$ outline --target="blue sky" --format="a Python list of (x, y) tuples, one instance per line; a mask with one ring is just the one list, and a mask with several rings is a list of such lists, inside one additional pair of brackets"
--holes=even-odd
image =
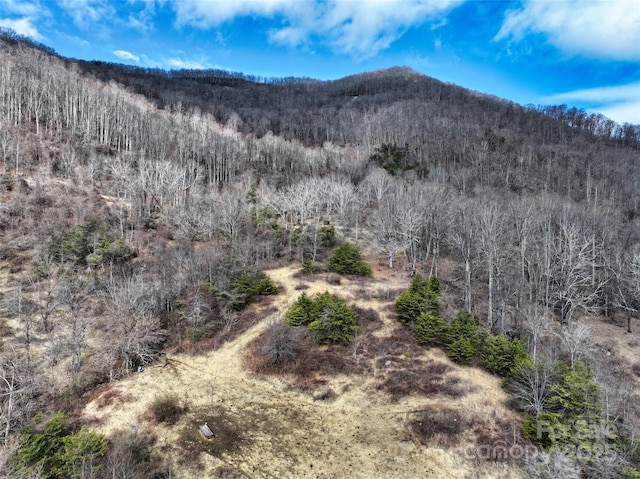
[(185, 68), (219, 68), (267, 77), (302, 76), (320, 79), (334, 79), (360, 72), (395, 66), (407, 66), (438, 79), (524, 104), (563, 104), (600, 112), (619, 123), (640, 124), (640, 1), (634, 0), (211, 0), (0, 0), (0, 24), (55, 49), (62, 56), (168, 69)]

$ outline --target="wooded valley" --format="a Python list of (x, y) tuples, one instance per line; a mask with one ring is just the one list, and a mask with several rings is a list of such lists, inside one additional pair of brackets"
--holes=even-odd
[[(377, 333), (363, 318), (383, 314), (392, 318), (406, 352), (418, 347), (441, 348), (451, 361), (482, 368), (502, 378), (522, 425), (513, 432), (520, 444), (534, 444), (542, 450), (543, 464), (519, 460), (508, 461), (521, 476), (494, 477), (640, 478), (637, 331), (640, 311), (640, 125), (622, 124), (569, 106), (523, 106), (444, 83), (403, 67), (355, 75), (335, 81), (259, 78), (224, 71), (162, 71), (61, 58), (48, 48), (6, 31), (0, 33), (0, 477), (165, 478), (175, 473), (161, 459), (152, 437), (132, 439), (128, 430), (102, 436), (83, 417), (82, 408), (103, 389), (175, 354), (197, 355), (220, 348), (265, 319), (272, 297), (288, 288), (269, 277), (269, 269), (295, 267), (301, 282), (328, 275), (329, 282), (352, 281), (359, 299), (372, 295), (368, 280), (401, 279), (386, 287), (377, 283), (381, 304), (379, 313), (352, 308), (343, 299), (310, 295), (296, 303), (297, 312), (278, 311), (280, 323), (268, 326), (252, 348), (255, 375), (290, 374), (299, 378), (310, 371), (332, 371), (315, 363), (304, 374), (293, 367), (298, 350), (323, 351), (322, 361), (356, 364), (357, 338)], [(173, 400), (155, 402), (156, 420), (181, 413)], [(413, 379), (380, 387), (401, 397), (412, 395)], [(612, 432), (595, 438), (575, 432), (580, 422)], [(593, 324), (615, 325), (614, 337), (600, 337)], [(395, 361), (404, 351), (373, 355), (369, 359)], [(541, 421), (557, 431), (540, 435)], [(259, 473), (218, 477), (276, 477)], [(584, 446), (586, 457), (563, 446)]]

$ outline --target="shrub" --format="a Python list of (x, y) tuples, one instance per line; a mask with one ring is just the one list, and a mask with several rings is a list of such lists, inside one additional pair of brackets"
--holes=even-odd
[(107, 460), (110, 465), (109, 477), (145, 479), (150, 479), (154, 477), (164, 477), (160, 474), (156, 475), (155, 472), (161, 469), (162, 462), (159, 458), (154, 456), (152, 447), (156, 441), (156, 437), (146, 432), (135, 429), (128, 428), (125, 430), (118, 430), (110, 434), (110, 446), (107, 452)]
[(622, 471), (622, 472), (624, 479), (640, 479), (640, 470), (637, 469), (629, 466), (625, 466)]
[(326, 248), (333, 248), (336, 244), (336, 238), (335, 227), (328, 225), (321, 227), (321, 245)]
[(439, 411), (423, 411), (420, 418), (413, 422), (412, 428), (423, 444), (434, 443), (440, 446), (450, 447), (455, 445), (459, 442), (460, 434), (464, 433), (467, 428), (468, 423), (462, 415), (457, 410), (451, 409), (446, 409)]
[(302, 336), (299, 332), (283, 321), (277, 321), (268, 325), (265, 331), (265, 337), (261, 350), (267, 362), (274, 365), (279, 365), (284, 364), (296, 357), (302, 348)]
[(569, 432), (571, 428), (563, 425), (561, 415), (557, 413), (547, 412), (543, 412), (536, 415), (530, 414), (525, 415), (521, 426), (523, 437), (541, 445), (546, 448), (563, 443), (570, 439)]
[(302, 261), (302, 273), (305, 274), (312, 274), (314, 271), (313, 265), (313, 261), (311, 259), (307, 258)]
[(341, 280), (340, 276), (335, 274), (331, 274), (326, 278), (326, 282), (331, 285), (336, 286), (341, 284)]
[(250, 274), (242, 272), (236, 275), (232, 281), (230, 286), (232, 291), (231, 308), (236, 311), (243, 309), (247, 305), (254, 301), (257, 296), (275, 295), (279, 292), (278, 288), (268, 276), (263, 272), (258, 272), (254, 274)]
[(348, 344), (356, 330), (356, 321), (357, 317), (354, 311), (348, 306), (344, 300), (325, 291), (324, 293), (318, 293), (315, 298), (309, 298), (304, 291), (285, 313), (285, 321), (291, 326), (295, 327), (307, 325), (309, 338), (319, 344)]
[(173, 394), (166, 394), (161, 396), (156, 397), (150, 406), (149, 410), (153, 420), (157, 423), (175, 424), (185, 410), (185, 408), (180, 405), (180, 402), (177, 396)]
[(317, 314), (317, 319), (310, 323), (308, 327), (308, 333), (313, 342), (320, 344), (349, 344), (357, 328), (356, 323), (357, 317), (353, 310), (341, 298), (333, 297), (331, 301), (321, 305), (322, 309)]
[(260, 295), (264, 296), (271, 295), (277, 295), (279, 292), (278, 288), (268, 276), (263, 272), (259, 272), (256, 276), (255, 283), (253, 289), (256, 295)]
[(336, 249), (329, 260), (329, 269), (339, 274), (361, 276), (372, 276), (372, 271), (371, 267), (367, 262), (363, 260), (362, 254), (356, 246), (348, 242), (345, 242)]

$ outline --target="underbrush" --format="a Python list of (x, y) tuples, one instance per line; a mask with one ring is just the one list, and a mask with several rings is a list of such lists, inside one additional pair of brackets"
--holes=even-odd
[(446, 374), (453, 369), (447, 364), (439, 361), (429, 360), (425, 361), (408, 358), (395, 360), (391, 357), (381, 357), (377, 362), (378, 367), (382, 370), (382, 374), (378, 375), (381, 379), (377, 386), (379, 390), (383, 390), (394, 400), (413, 395), (422, 395), (426, 396), (443, 395), (453, 398), (463, 397), (472, 391), (470, 387), (461, 383), (458, 377)]
[(176, 423), (187, 410), (187, 408), (176, 395), (170, 394), (165, 394), (155, 398), (149, 407), (149, 419), (157, 424), (162, 423), (172, 425)]
[(313, 391), (326, 384), (329, 378), (339, 375), (358, 375), (376, 377), (377, 389), (386, 392), (393, 401), (413, 395), (444, 395), (451, 398), (463, 397), (471, 392), (471, 387), (461, 383), (459, 378), (451, 374), (453, 367), (444, 362), (425, 358), (426, 352), (416, 344), (411, 331), (398, 325), (381, 338), (375, 334), (382, 326), (378, 313), (374, 309), (354, 308), (358, 315), (359, 332), (350, 345), (318, 346), (300, 336), (289, 338), (290, 342), (280, 348), (288, 353), (275, 360), (274, 334), (282, 343), (285, 331), (279, 331), (288, 328), (289, 335), (300, 331), (283, 323), (271, 325), (248, 346), (244, 364), (254, 373), (270, 375), (290, 375), (295, 377), (295, 387), (299, 390), (308, 392)]
[(515, 414), (507, 417), (498, 416), (496, 412), (491, 417), (481, 418), (475, 417), (467, 411), (444, 406), (427, 409), (418, 412), (416, 416), (409, 424), (409, 428), (412, 434), (422, 445), (449, 448), (464, 446), (466, 450), (466, 455), (485, 461), (511, 461), (519, 458), (509, 456), (508, 451), (513, 445), (518, 445), (517, 452), (527, 447), (534, 451), (535, 446), (523, 439), (520, 433), (520, 422)]
[(261, 297), (253, 307), (233, 314), (225, 323), (221, 323), (215, 332), (211, 336), (195, 342), (186, 341), (182, 342), (175, 347), (172, 352), (176, 354), (201, 355), (214, 350), (227, 342), (232, 341), (240, 336), (267, 316), (268, 316), (278, 311), (272, 303), (271, 297)]
[(465, 433), (469, 425), (469, 421), (459, 410), (450, 408), (445, 408), (438, 410), (429, 410), (421, 411), (418, 417), (409, 426), (422, 445), (434, 446), (450, 448), (456, 446), (460, 443), (463, 433)]

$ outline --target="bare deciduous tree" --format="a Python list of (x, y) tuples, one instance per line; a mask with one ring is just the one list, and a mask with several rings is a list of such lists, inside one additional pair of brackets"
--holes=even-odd
[(524, 468), (530, 479), (555, 479), (559, 478), (568, 479), (579, 479), (582, 477), (580, 468), (569, 452), (557, 448), (548, 452), (540, 451), (535, 455), (528, 457)]
[(570, 366), (573, 370), (576, 361), (587, 354), (591, 345), (592, 329), (585, 323), (579, 322), (575, 322), (569, 325), (562, 325), (560, 332), (557, 334), (565, 351), (569, 354), (570, 362)]
[(510, 384), (509, 388), (513, 396), (525, 411), (531, 412), (537, 415), (544, 411), (548, 402), (552, 395), (551, 387), (556, 378), (556, 371), (553, 363), (546, 361), (541, 361), (534, 363), (521, 365), (514, 374), (514, 377)]
[(150, 363), (159, 357), (159, 348), (166, 334), (161, 327), (160, 322), (156, 315), (150, 285), (146, 284), (141, 276), (137, 275), (124, 280), (119, 284), (114, 282), (108, 286), (107, 309), (112, 321), (109, 323), (110, 339), (103, 352), (109, 359), (116, 360), (108, 363), (110, 379), (114, 379), (131, 371), (134, 365)]
[(304, 328), (300, 328), (294, 329), (285, 322), (281, 320), (277, 320), (270, 323), (265, 330), (265, 339), (261, 351), (269, 363), (276, 365), (283, 364), (294, 358), (300, 351), (302, 347), (305, 332)]
[(537, 361), (538, 351), (538, 346), (541, 339), (550, 333), (549, 326), (549, 322), (547, 316), (539, 313), (538, 308), (533, 308), (533, 311), (528, 314), (527, 329), (530, 335), (531, 341), (531, 356), (534, 363)]

